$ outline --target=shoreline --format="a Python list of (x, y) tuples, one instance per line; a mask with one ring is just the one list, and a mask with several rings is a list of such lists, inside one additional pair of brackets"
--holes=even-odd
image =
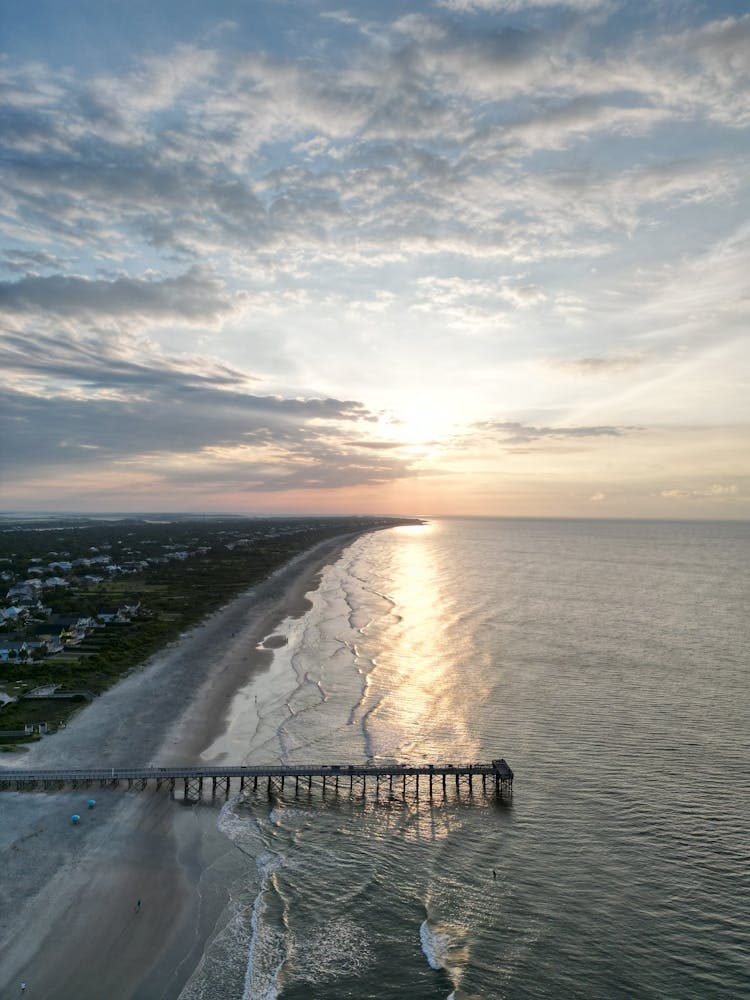
[[(81, 1000), (132, 1000), (176, 1000), (201, 959), (205, 945), (220, 925), (228, 897), (215, 870), (236, 864), (233, 846), (217, 831), (217, 806), (184, 808), (161, 793), (98, 789), (63, 791), (52, 796), (4, 792), (0, 829), (0, 852), (6, 873), (0, 893), (0, 992), (14, 990), (23, 979), (35, 997), (75, 996)], [(98, 765), (198, 763), (202, 751), (225, 732), (235, 691), (269, 667), (274, 650), (257, 648), (286, 617), (301, 617), (311, 606), (305, 595), (317, 589), (322, 571), (367, 530), (328, 539), (290, 561), (152, 657), (73, 718), (67, 728), (22, 753), (3, 755), (0, 766), (87, 766), (95, 757)], [(69, 823), (72, 811), (82, 814), (80, 827)], [(92, 793), (98, 805), (89, 812), (84, 804)]]

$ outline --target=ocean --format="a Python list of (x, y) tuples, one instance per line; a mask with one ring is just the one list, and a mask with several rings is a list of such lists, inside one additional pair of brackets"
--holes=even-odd
[(747, 919), (750, 804), (748, 800), (750, 525), (743, 523), (448, 519), (361, 536), (326, 570), (306, 616), (285, 622), (267, 642), (275, 650), (270, 668), (237, 694), (228, 731), (203, 756), (234, 763), (399, 761), (460, 763), (506, 758), (516, 773), (512, 800), (455, 790), (388, 795), (312, 792), (236, 797), (211, 816), (234, 845), (226, 918), (182, 994), (183, 1000), (270, 1000), (567, 998), (737, 998), (750, 995)]

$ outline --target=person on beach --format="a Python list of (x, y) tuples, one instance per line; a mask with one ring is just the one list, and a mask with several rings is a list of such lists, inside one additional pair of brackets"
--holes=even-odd
[(135, 912), (139, 912), (141, 908), (141, 899), (138, 899), (135, 908)]
[(26, 988), (26, 983), (22, 981), (20, 984), (20, 991), (25, 994)]

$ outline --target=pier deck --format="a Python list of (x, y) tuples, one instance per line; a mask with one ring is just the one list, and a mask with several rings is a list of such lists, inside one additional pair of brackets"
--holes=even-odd
[(250, 786), (257, 791), (259, 781), (265, 781), (269, 793), (275, 788), (283, 790), (286, 781), (293, 780), (297, 792), (301, 781), (311, 791), (313, 778), (325, 794), (327, 786), (338, 793), (340, 784), (352, 791), (357, 780), (365, 795), (368, 778), (377, 792), (386, 781), (391, 792), (395, 780), (405, 794), (408, 778), (419, 796), (420, 777), (424, 779), (431, 796), (436, 785), (445, 793), (447, 780), (452, 777), (458, 792), (462, 783), (472, 792), (475, 780), (481, 783), (482, 790), (486, 792), (488, 783), (499, 794), (512, 793), (513, 771), (503, 758), (488, 763), (425, 765), (395, 764), (383, 765), (361, 764), (311, 764), (190, 767), (123, 767), (76, 769), (0, 769), (0, 789), (32, 789), (53, 790), (66, 787), (117, 786), (124, 782), (130, 787), (146, 788), (150, 784), (160, 787), (166, 783), (173, 794), (178, 783), (184, 788), (184, 799), (200, 800), (205, 782), (209, 782), (213, 793), (219, 788), (228, 796), (232, 783), (241, 791)]

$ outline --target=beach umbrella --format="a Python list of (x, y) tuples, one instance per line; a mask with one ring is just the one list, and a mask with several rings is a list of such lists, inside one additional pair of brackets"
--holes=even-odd
[(81, 818), (79, 814), (75, 814), (71, 816), (71, 820), (73, 824), (77, 824), (79, 823)]
[(92, 799), (90, 799), (87, 804), (89, 809), (93, 809), (94, 808), (96, 804), (96, 800)]

